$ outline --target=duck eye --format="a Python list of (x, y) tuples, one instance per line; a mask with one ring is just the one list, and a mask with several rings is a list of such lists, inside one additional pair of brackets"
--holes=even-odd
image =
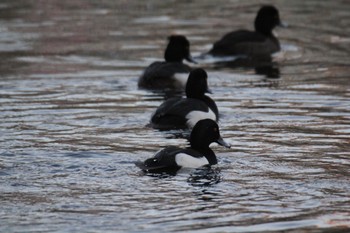
[(216, 132), (219, 130), (216, 128), (214, 128), (213, 131)]

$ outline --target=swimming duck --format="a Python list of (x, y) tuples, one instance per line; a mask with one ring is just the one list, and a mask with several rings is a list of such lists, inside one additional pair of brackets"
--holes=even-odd
[(212, 49), (208, 53), (215, 56), (244, 55), (249, 56), (261, 56), (270, 55), (280, 50), (280, 45), (278, 40), (273, 34), (272, 30), (277, 26), (283, 26), (280, 19), (278, 10), (274, 6), (266, 5), (261, 7), (256, 16), (254, 26), (255, 24), (255, 31), (241, 30), (231, 32), (222, 37), (219, 41), (215, 42)]
[(148, 67), (146, 68), (144, 72), (139, 79), (138, 84), (139, 88), (154, 89), (184, 89), (186, 85), (188, 74), (191, 70), (189, 66), (182, 63), (185, 58), (187, 61), (195, 63), (190, 54), (190, 44), (186, 37), (181, 35), (173, 35), (168, 38), (169, 42), (165, 51), (164, 57), (166, 61), (162, 62), (158, 61), (153, 63)]
[(216, 122), (210, 119), (205, 119), (197, 122), (190, 135), (190, 148), (181, 148), (173, 146), (166, 147), (155, 154), (154, 157), (148, 159), (143, 162), (139, 161), (135, 163), (139, 168), (146, 172), (156, 173), (167, 172), (175, 172), (182, 168), (198, 168), (207, 165), (213, 165), (217, 164), (217, 159), (215, 153), (208, 146), (213, 142), (215, 142), (230, 149), (230, 145), (221, 138), (219, 128)]
[(200, 68), (196, 68), (190, 72), (186, 87), (186, 98), (182, 98), (174, 97), (167, 100), (159, 106), (151, 118), (151, 123), (154, 128), (163, 129), (169, 129), (192, 128), (199, 120), (208, 118), (218, 122), (219, 115), (218, 109), (214, 101), (209, 97), (205, 95), (206, 92), (210, 93), (207, 82), (207, 72)]

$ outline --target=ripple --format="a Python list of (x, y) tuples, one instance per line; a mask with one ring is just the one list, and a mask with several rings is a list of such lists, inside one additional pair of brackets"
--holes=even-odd
[[(216, 59), (199, 55), (211, 48), (213, 42), (232, 29), (250, 28), (258, 5), (251, 3), (219, 1), (190, 1), (182, 2), (108, 1), (102, 3), (74, 2), (63, 4), (55, 1), (45, 4), (33, 1), (28, 5), (12, 2), (2, 3), (0, 53), (2, 59), (0, 87), (0, 160), (1, 232), (41, 231), (46, 232), (64, 231), (69, 232), (93, 231), (114, 232), (240, 232), (285, 231), (298, 232), (349, 231), (349, 133), (349, 50), (344, 28), (349, 28), (348, 10), (344, 3), (329, 1), (300, 1), (280, 2), (281, 16), (291, 24), (287, 29), (275, 29), (283, 50), (273, 55), (273, 69), (280, 78), (267, 78), (260, 70), (212, 65), (216, 62), (226, 62), (234, 57)], [(161, 148), (170, 145), (188, 147), (189, 130), (161, 132), (147, 126), (154, 109), (166, 98), (184, 93), (153, 92), (137, 89), (137, 81), (144, 68), (153, 61), (162, 60), (166, 39), (169, 34), (184, 34), (191, 42), (191, 54), (199, 56), (199, 64), (190, 67), (202, 67), (208, 71), (208, 82), (220, 112), (220, 128), (222, 136), (232, 144), (230, 151), (211, 144), (219, 160), (218, 165), (199, 169), (186, 169), (175, 175), (149, 175), (139, 171), (133, 162), (148, 158)]]

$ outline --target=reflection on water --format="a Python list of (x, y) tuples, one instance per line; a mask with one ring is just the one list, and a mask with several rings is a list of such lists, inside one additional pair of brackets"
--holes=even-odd
[(203, 58), (197, 66), (208, 70), (210, 89), (222, 115), (219, 123), (222, 135), (233, 146), (229, 151), (212, 144), (220, 163), (212, 168), (180, 171), (176, 176), (149, 176), (139, 171), (133, 162), (148, 158), (158, 150), (168, 145), (187, 146), (188, 131), (160, 132), (147, 126), (152, 113), (163, 100), (174, 93), (151, 92), (137, 89), (137, 80), (143, 69), (153, 61), (162, 58), (167, 36), (174, 33), (186, 35), (191, 42), (191, 49), (197, 57), (210, 49), (211, 43), (227, 32), (240, 28), (249, 28), (260, 2), (256, 1), (177, 1), (171, 2), (155, 1), (50, 1), (44, 4), (40, 1), (5, 1), (0, 4), (0, 55), (1, 59), (0, 98), (0, 205), (0, 232), (102, 231), (117, 232), (260, 232), (265, 231), (348, 232), (350, 227), (349, 142), (350, 131), (349, 76), (349, 35), (345, 29), (350, 25), (349, 11), (350, 5), (342, 1), (268, 1), (278, 6), (282, 16), (289, 24), (289, 28), (276, 30), (282, 45), (282, 51), (272, 56), (268, 63), (254, 68), (234, 64), (227, 60), (218, 62)]
[(257, 75), (261, 75), (270, 78), (278, 79), (280, 76), (279, 66), (277, 62), (273, 62), (273, 60), (271, 56), (266, 56), (268, 57), (250, 58), (237, 58), (235, 59), (230, 61), (218, 62), (215, 63), (215, 69), (230, 68), (234, 69), (244, 68), (248, 70), (250, 70), (254, 69), (254, 70)]

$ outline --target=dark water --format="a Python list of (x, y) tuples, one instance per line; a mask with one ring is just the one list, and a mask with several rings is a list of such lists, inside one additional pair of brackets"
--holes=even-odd
[(0, 108), (0, 232), (265, 232), (281, 231), (294, 232), (350, 232), (350, 226), (350, 31), (350, 5), (348, 1), (265, 1), (275, 4), (289, 27), (275, 30), (282, 44), (282, 51), (274, 55), (274, 69), (279, 69), (280, 79), (268, 79), (251, 69), (235, 69), (215, 66), (209, 61), (196, 65), (208, 71), (212, 94), (222, 114), (220, 125), (223, 137), (234, 146), (230, 150), (213, 145), (220, 163), (211, 170), (184, 171), (173, 177), (155, 177), (143, 175), (133, 164), (136, 160), (147, 158), (160, 148), (169, 145), (186, 145), (186, 140), (176, 137), (170, 132), (160, 132), (146, 127), (152, 113), (164, 98), (159, 94), (137, 89), (137, 80), (143, 69), (154, 60), (162, 59), (167, 36), (171, 34), (184, 34), (190, 39), (193, 55), (199, 55), (209, 49), (212, 42), (228, 31), (239, 28), (250, 28), (261, 1), (94, 1), (33, 1), (8, 1), (0, 1)]

